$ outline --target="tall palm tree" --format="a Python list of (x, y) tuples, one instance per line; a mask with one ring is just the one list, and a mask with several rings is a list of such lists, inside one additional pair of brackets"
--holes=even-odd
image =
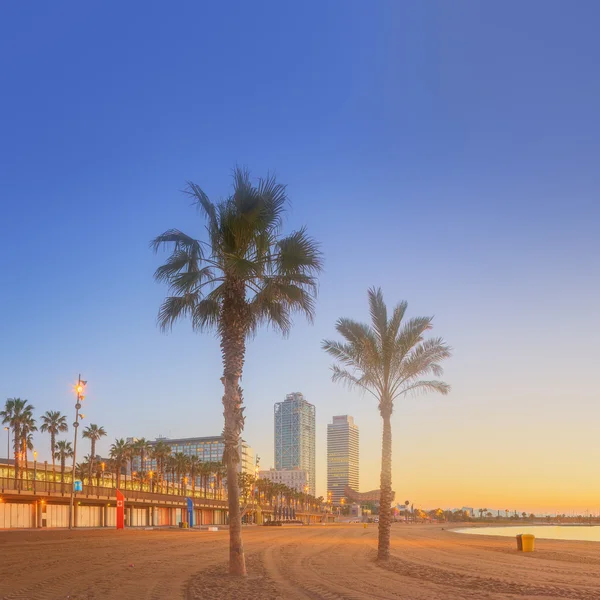
[(102, 437), (107, 435), (107, 434), (103, 427), (95, 424), (90, 424), (83, 432), (82, 436), (90, 440), (91, 444), (91, 448), (89, 466), (89, 474), (88, 478), (90, 486), (91, 485), (92, 477), (92, 473), (94, 470), (94, 466), (96, 455), (96, 442)]
[(381, 289), (371, 288), (368, 293), (371, 321), (370, 325), (343, 318), (337, 321), (336, 330), (344, 338), (344, 342), (324, 340), (323, 349), (337, 361), (333, 368), (333, 380), (347, 384), (351, 388), (356, 388), (373, 396), (377, 401), (383, 424), (380, 499), (381, 513), (379, 519), (378, 560), (388, 560), (390, 546), (392, 489), (391, 485), (392, 447), (391, 417), (395, 401), (406, 395), (431, 391), (447, 394), (451, 387), (438, 379), (420, 379), (427, 375), (440, 376), (443, 371), (439, 363), (452, 355), (449, 346), (440, 338), (425, 339), (424, 334), (432, 328), (432, 317), (420, 317), (404, 321), (407, 303), (403, 301), (397, 305), (389, 318)]
[(42, 424), (39, 431), (50, 434), (50, 440), (52, 463), (53, 480), (56, 478), (55, 469), (56, 436), (60, 433), (68, 432), (68, 426), (66, 420), (66, 416), (61, 414), (60, 411), (47, 411), (41, 418)]
[(18, 398), (8, 398), (5, 403), (5, 408), (0, 413), (3, 420), (3, 424), (7, 424), (12, 429), (13, 437), (15, 480), (19, 480), (19, 475), (21, 460), (23, 453), (23, 426), (27, 429), (26, 424), (32, 417), (34, 407), (25, 400)]
[(122, 438), (120, 439), (115, 439), (115, 441), (110, 448), (110, 456), (114, 463), (116, 474), (116, 485), (117, 489), (120, 489), (121, 473), (123, 467), (126, 466), (129, 448), (127, 442)]
[(59, 440), (56, 444), (55, 458), (60, 461), (61, 475), (61, 484), (64, 483), (65, 463), (67, 458), (72, 458), (73, 454), (73, 450), (70, 442)]
[(254, 187), (247, 171), (236, 168), (233, 174), (233, 194), (215, 205), (195, 183), (188, 183), (187, 192), (201, 210), (207, 222), (208, 241), (201, 241), (172, 228), (151, 242), (155, 251), (166, 245), (172, 248), (172, 254), (164, 265), (156, 270), (155, 279), (169, 284), (170, 296), (163, 302), (158, 318), (161, 328), (166, 331), (180, 317), (190, 317), (195, 330), (215, 330), (219, 333), (223, 367), (224, 442), (225, 448), (223, 459), (227, 466), (230, 546), (230, 574), (244, 575), (246, 571), (241, 532), (241, 518), (237, 480), (238, 446), (244, 422), (242, 389), (239, 384), (243, 369), (247, 340), (262, 324), (268, 324), (286, 334), (291, 329), (291, 314), (296, 311), (302, 312), (311, 320), (313, 316), (317, 274), (321, 269), (321, 257), (317, 244), (302, 229), (286, 237), (280, 236), (287, 199), (286, 188), (271, 177), (260, 179)]

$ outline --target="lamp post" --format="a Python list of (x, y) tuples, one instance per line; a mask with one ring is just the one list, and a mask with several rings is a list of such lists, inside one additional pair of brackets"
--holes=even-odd
[(212, 491), (213, 501), (215, 498), (215, 489), (214, 491), (215, 486), (214, 482), (211, 482), (210, 485)]
[(71, 478), (72, 478), (71, 486), (70, 499), (69, 522), (69, 529), (73, 529), (74, 495), (76, 458), (77, 438), (80, 417), (83, 418), (79, 411), (81, 407), (81, 403), (85, 397), (83, 394), (87, 381), (81, 381), (81, 375), (79, 375), (77, 385), (75, 386), (76, 398), (76, 405), (75, 403), (76, 413), (75, 422), (73, 423), (74, 431), (73, 458)]
[(34, 459), (34, 464), (33, 485), (33, 489), (34, 493), (36, 492), (36, 488), (37, 470), (37, 454), (38, 454), (36, 450), (35, 449), (33, 453)]
[(154, 473), (153, 472), (151, 469), (148, 473), (148, 476), (150, 480), (150, 489), (151, 493), (154, 491), (153, 478)]

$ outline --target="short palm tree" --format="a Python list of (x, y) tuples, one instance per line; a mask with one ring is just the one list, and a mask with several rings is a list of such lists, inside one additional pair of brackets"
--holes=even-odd
[(407, 303), (400, 302), (389, 317), (381, 289), (371, 288), (368, 293), (371, 321), (370, 325), (343, 318), (338, 320), (335, 328), (345, 341), (323, 341), (323, 349), (337, 361), (333, 368), (333, 379), (370, 394), (377, 400), (383, 423), (380, 501), (381, 512), (379, 522), (378, 560), (389, 560), (392, 490), (391, 484), (392, 446), (391, 418), (395, 401), (406, 395), (432, 391), (446, 394), (451, 390), (447, 384), (436, 379), (421, 379), (429, 375), (440, 376), (443, 371), (439, 363), (451, 355), (451, 350), (441, 338), (424, 339), (424, 334), (431, 329), (432, 317), (420, 317), (404, 321)]
[(186, 477), (186, 473), (188, 472), (188, 456), (181, 452), (177, 452), (173, 456), (175, 463), (175, 469), (177, 477), (177, 481), (180, 487), (180, 494), (185, 496), (186, 490), (186, 486), (184, 486), (183, 478)]
[(191, 455), (188, 459), (188, 467), (189, 475), (191, 480), (192, 492), (192, 496), (195, 497), (196, 485), (196, 479), (199, 473), (200, 469), (201, 462), (197, 455)]
[(23, 415), (20, 426), (22, 456), (25, 465), (25, 469), (27, 469), (28, 457), (28, 451), (33, 450), (33, 432), (37, 430), (36, 422), (31, 411)]
[(116, 485), (117, 489), (120, 489), (121, 475), (122, 468), (126, 466), (129, 448), (127, 442), (122, 438), (120, 439), (115, 439), (115, 441), (110, 448), (110, 456), (113, 461), (116, 472)]
[(171, 447), (162, 440), (159, 440), (154, 446), (151, 451), (151, 455), (156, 461), (157, 477), (160, 481), (160, 489), (162, 489), (162, 485), (165, 479), (165, 475), (166, 461), (172, 452)]
[(66, 420), (66, 416), (61, 414), (60, 411), (47, 411), (41, 418), (42, 423), (40, 429), (41, 432), (48, 433), (50, 434), (50, 440), (52, 463), (53, 480), (56, 476), (55, 469), (56, 436), (60, 433), (68, 432), (68, 426)]
[(90, 424), (83, 432), (82, 436), (90, 440), (91, 444), (91, 448), (89, 465), (89, 473), (88, 478), (90, 486), (92, 482), (92, 472), (93, 474), (96, 455), (96, 442), (102, 437), (107, 435), (107, 434), (103, 427), (95, 424)]
[(259, 180), (256, 186), (251, 183), (249, 173), (236, 167), (233, 174), (233, 194), (225, 200), (214, 205), (196, 184), (188, 183), (187, 192), (207, 219), (208, 241), (201, 241), (172, 228), (151, 242), (155, 251), (166, 245), (172, 248), (172, 255), (155, 273), (155, 280), (168, 283), (170, 294), (163, 303), (159, 313), (159, 325), (166, 331), (180, 317), (190, 317), (195, 330), (215, 330), (219, 334), (223, 365), (224, 444), (225, 448), (223, 460), (227, 467), (230, 547), (230, 574), (245, 575), (246, 571), (241, 532), (241, 520), (237, 474), (239, 441), (244, 425), (242, 389), (239, 385), (246, 353), (246, 341), (262, 324), (268, 324), (286, 334), (291, 329), (291, 314), (296, 311), (302, 312), (311, 320), (313, 316), (317, 274), (321, 269), (321, 256), (317, 245), (302, 229), (286, 237), (281, 237), (282, 222), (287, 201), (286, 188), (271, 177)]
[(151, 446), (149, 442), (144, 438), (138, 438), (133, 444), (134, 450), (140, 458), (140, 470), (144, 473), (146, 470), (145, 459), (147, 458), (151, 450)]
[(3, 420), (3, 424), (7, 424), (12, 429), (13, 437), (15, 480), (19, 479), (21, 461), (24, 457), (24, 437), (26, 443), (27, 435), (30, 431), (28, 426), (33, 420), (33, 413), (34, 407), (25, 400), (18, 398), (8, 398), (5, 403), (5, 408), (0, 413)]
[(207, 492), (209, 481), (213, 471), (211, 462), (201, 462), (199, 468), (199, 473), (201, 482), (201, 486), (203, 489), (203, 495), (205, 499), (207, 496)]
[(73, 450), (70, 442), (59, 440), (56, 444), (55, 458), (60, 461), (61, 475), (61, 483), (64, 483), (65, 464), (67, 458), (72, 458), (73, 454)]
[[(176, 480), (177, 467), (178, 465), (174, 455), (171, 455), (167, 458), (165, 467), (167, 472), (170, 476), (170, 479), (172, 483), (173, 494), (176, 494), (175, 484)], [(167, 479), (167, 495), (168, 493), (168, 483), (169, 479)]]

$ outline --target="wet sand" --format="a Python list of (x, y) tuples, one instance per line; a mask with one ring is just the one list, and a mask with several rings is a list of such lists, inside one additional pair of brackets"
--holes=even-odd
[(584, 600), (600, 600), (600, 543), (538, 540), (536, 552), (531, 554), (516, 553), (514, 539), (457, 534), (437, 525), (393, 525), (392, 560), (384, 567), (375, 563), (376, 525), (319, 525), (295, 528), (252, 527), (244, 530), (249, 576), (241, 581), (226, 575), (227, 532), (173, 530), (135, 531), (94, 530), (64, 531), (0, 531), (0, 598), (10, 600), (184, 599), (294, 600), (299, 599), (355, 600), (386, 599), (446, 600), (463, 599), (566, 598)]

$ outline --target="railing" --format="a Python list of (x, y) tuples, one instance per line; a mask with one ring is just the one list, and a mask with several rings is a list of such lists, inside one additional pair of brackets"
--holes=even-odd
[[(41, 496), (55, 494), (63, 497), (70, 496), (73, 483), (7, 478), (0, 478), (0, 493), (5, 494), (15, 493), (28, 495), (32, 494)], [(151, 501), (164, 503), (185, 502), (187, 497), (192, 497), (191, 494), (187, 496), (179, 494), (169, 494), (140, 490), (120, 489), (127, 501)], [(82, 490), (74, 493), (76, 498), (116, 499), (116, 487), (111, 487), (88, 485), (82, 485)], [(226, 507), (226, 501), (203, 497), (196, 492), (194, 499), (199, 504), (212, 507)]]
[[(69, 498), (73, 484), (69, 482), (60, 482), (26, 479), (17, 479), (5, 477), (0, 477), (0, 493), (7, 495), (44, 496), (54, 495)], [(227, 508), (227, 501), (205, 497), (199, 490), (193, 497), (190, 490), (188, 496), (141, 490), (120, 489), (127, 502), (155, 502), (163, 504), (184, 503), (187, 497), (192, 497), (197, 505), (218, 508)], [(288, 518), (292, 514), (321, 514), (323, 510), (302, 504), (295, 506), (282, 502), (264, 500), (260, 503), (249, 501), (244, 508), (244, 512), (256, 510), (260, 506), (261, 510), (272, 513), (280, 518)], [(83, 485), (82, 490), (74, 493), (75, 497), (79, 499), (116, 499), (116, 487)]]

